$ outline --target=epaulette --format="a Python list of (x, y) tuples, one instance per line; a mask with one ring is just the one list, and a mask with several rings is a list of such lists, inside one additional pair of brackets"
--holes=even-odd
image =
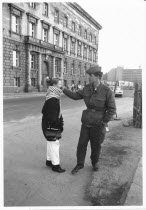
[(110, 89), (107, 85), (103, 84), (103, 88), (106, 90), (110, 90)]

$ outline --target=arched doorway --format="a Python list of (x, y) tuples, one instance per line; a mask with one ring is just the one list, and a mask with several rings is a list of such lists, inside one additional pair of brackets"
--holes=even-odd
[(44, 88), (46, 85), (46, 77), (49, 76), (49, 64), (48, 66), (49, 63), (45, 61), (43, 61), (42, 70), (42, 76), (41, 80), (41, 84)]

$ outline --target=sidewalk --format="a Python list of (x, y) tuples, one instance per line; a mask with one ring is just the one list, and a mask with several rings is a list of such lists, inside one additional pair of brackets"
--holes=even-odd
[(133, 205), (134, 207), (134, 205), (138, 206), (142, 205), (143, 201), (142, 191), (143, 187), (142, 178), (142, 159), (141, 159), (136, 170), (133, 180), (131, 184), (131, 186), (127, 196), (126, 200), (124, 204), (125, 206), (129, 206)]
[(100, 170), (93, 173), (93, 179), (89, 188), (89, 195), (92, 200), (93, 204), (96, 206), (143, 206), (142, 197), (143, 197), (142, 192), (143, 187), (142, 184), (142, 129), (137, 129), (132, 126), (128, 127), (124, 127), (120, 122), (117, 127), (113, 127), (113, 129), (108, 133), (105, 141), (102, 146), (101, 156), (99, 162)]
[(19, 98), (37, 96), (43, 96), (44, 95), (45, 97), (46, 93), (47, 92), (30, 92), (28, 93), (24, 92), (20, 92), (18, 93), (3, 93), (3, 99), (4, 99)]
[[(3, 93), (3, 99), (5, 100), (6, 99), (21, 98), (37, 97), (44, 96), (45, 98), (46, 92), (33, 92), (25, 93), (27, 92), (22, 92), (20, 93)], [(63, 92), (62, 95), (64, 95)]]

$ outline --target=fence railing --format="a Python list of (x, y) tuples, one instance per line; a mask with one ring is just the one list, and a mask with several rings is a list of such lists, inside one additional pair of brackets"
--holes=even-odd
[(135, 85), (134, 99), (133, 110), (133, 126), (137, 128), (142, 128), (142, 85), (137, 83)]

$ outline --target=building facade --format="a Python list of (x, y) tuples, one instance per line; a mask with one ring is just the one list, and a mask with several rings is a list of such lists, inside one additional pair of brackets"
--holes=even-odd
[(27, 92), (35, 90), (42, 91), (46, 88), (46, 77), (60, 77), (64, 85), (69, 87), (73, 84), (71, 83), (85, 85), (88, 79), (85, 71), (91, 66), (98, 64), (98, 46), (99, 30), (103, 27), (84, 10), (76, 3), (67, 2), (37, 3), (32, 2), (30, 3), (3, 3), (3, 79), (3, 88), (4, 92), (26, 91)]
[(107, 80), (112, 82), (121, 81), (125, 81), (137, 83), (142, 83), (142, 69), (125, 69), (122, 67), (116, 67), (118, 68), (114, 68), (110, 70), (107, 74)]

